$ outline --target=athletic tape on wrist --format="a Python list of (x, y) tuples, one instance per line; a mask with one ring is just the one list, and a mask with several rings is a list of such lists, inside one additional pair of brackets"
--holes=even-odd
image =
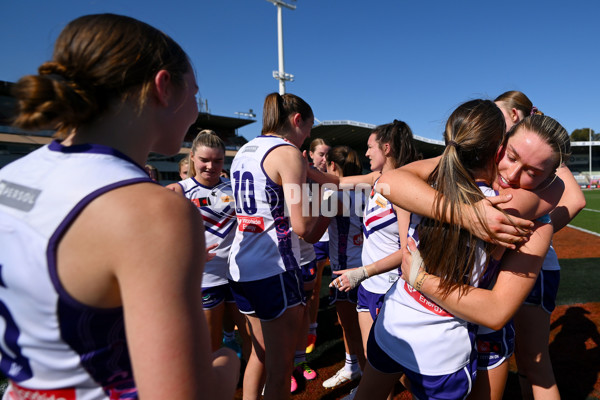
[(365, 267), (361, 267), (357, 269), (349, 271), (345, 274), (349, 281), (350, 289), (354, 289), (356, 287), (364, 280), (368, 278), (368, 274)]
[(407, 246), (408, 249), (411, 254), (412, 258), (411, 263), (409, 277), (409, 284), (414, 287), (416, 279), (423, 263), (423, 260), (418, 249), (412, 250)]

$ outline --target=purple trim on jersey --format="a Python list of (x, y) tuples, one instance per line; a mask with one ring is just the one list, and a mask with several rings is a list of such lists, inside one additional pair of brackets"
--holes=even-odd
[(413, 218), (416, 220), (422, 217), (418, 214), (411, 213), (409, 221), (409, 230), (410, 232), (410, 225), (414, 225), (413, 233), (412, 238), (414, 239), (415, 243), (417, 243), (421, 240), (419, 240), (418, 226), (419, 225), (421, 221), (415, 222), (414, 223)]
[[(219, 181), (216, 185), (212, 186), (207, 186), (202, 184), (195, 179), (195, 177), (190, 177), (190, 178), (196, 185), (206, 189), (212, 189), (218, 186), (223, 183), (220, 179)], [(186, 193), (196, 188), (194, 186), (187, 191), (184, 193)]]
[(348, 239), (350, 227), (350, 217), (336, 216), (334, 220), (337, 226), (338, 235), (337, 240), (338, 247), (337, 252), (337, 266), (340, 269), (347, 269), (347, 255)]
[[(381, 207), (377, 206), (377, 205), (369, 209), (365, 208), (363, 219), (363, 233), (366, 239), (368, 239), (370, 235), (377, 231), (382, 229), (390, 225), (398, 222), (396, 211), (391, 203), (386, 199), (387, 203), (390, 205), (390, 209), (383, 209), (380, 213), (376, 215), (372, 215), (372, 213)], [(394, 217), (380, 224), (376, 224), (377, 221), (386, 217), (392, 213)], [(373, 187), (371, 194), (365, 204), (369, 204), (369, 199), (373, 196), (375, 192)], [(400, 241), (398, 238), (398, 245), (400, 245)], [(374, 183), (375, 186), (379, 178)]]
[[(393, 219), (391, 219), (379, 225), (375, 226), (371, 229), (367, 229), (367, 225), (363, 224), (363, 232), (366, 238), (368, 239), (370, 235), (377, 231), (397, 222), (397, 218)], [(400, 243), (400, 241), (397, 242)]]
[[(131, 368), (123, 324), (123, 312), (122, 307), (108, 309), (88, 306), (74, 299), (63, 287), (58, 276), (56, 261), (57, 249), (59, 243), (66, 231), (81, 212), (89, 203), (103, 194), (115, 189), (133, 184), (153, 181), (145, 177), (125, 180), (102, 187), (85, 196), (67, 215), (49, 239), (46, 255), (48, 264), (49, 274), (53, 285), (58, 294), (58, 312), (59, 326), (63, 340), (75, 351), (80, 355), (82, 365), (96, 381), (104, 387), (107, 392), (129, 392), (135, 387), (131, 373)], [(117, 398), (138, 398), (135, 391), (131, 393)]]
[[(271, 184), (277, 186), (282, 186), (280, 185), (279, 185), (271, 179), (267, 173), (264, 168), (264, 162), (267, 156), (276, 148), (283, 146), (291, 146), (295, 147), (293, 144), (289, 143), (282, 143), (274, 146), (267, 150), (263, 156), (262, 160), (260, 162), (261, 169), (265, 177), (267, 184), (266, 186), (269, 187)], [(274, 138), (276, 136), (261, 136), (264, 137)], [(261, 137), (260, 135), (259, 138)]]
[[(83, 368), (103, 387), (105, 392), (110, 398), (127, 399), (137, 399), (137, 391), (134, 380), (125, 333), (123, 312), (121, 308), (113, 309), (92, 309), (83, 305), (73, 306), (59, 298), (57, 309), (60, 330), (62, 339), (79, 355)], [(113, 393), (119, 393), (118, 397), (109, 396)]]
[(220, 214), (224, 213), (227, 213), (229, 214), (229, 218), (235, 220), (235, 213), (229, 213), (228, 212), (233, 209), (233, 207), (229, 205), (227, 207), (223, 209), (223, 211), (216, 212), (213, 210), (208, 206), (204, 206), (200, 207), (201, 210), (206, 212), (216, 217), (221, 217), (222, 215)]
[(293, 251), (292, 233), (289, 218), (285, 214), (285, 203), (279, 200), (283, 198), (283, 187), (267, 179), (265, 188), (267, 193), (271, 192), (276, 194), (276, 196), (271, 196), (269, 205), (273, 219), (273, 223), (276, 233), (278, 249), (286, 270), (298, 269), (299, 267), (298, 263)]
[[(207, 222), (205, 218), (204, 220), (205, 230), (223, 239), (229, 234), (229, 233), (237, 224), (236, 214), (234, 208), (231, 206), (227, 206), (221, 213), (226, 213), (229, 215), (222, 221), (228, 220), (228, 226), (223, 230), (223, 226), (213, 229)], [(203, 212), (213, 215), (218, 218), (220, 218), (223, 216), (215, 212), (208, 206), (204, 206), (200, 208)], [(221, 229), (221, 231), (218, 230)]]
[[(203, 221), (205, 230), (223, 239), (227, 236), (232, 229), (236, 226), (237, 222), (235, 208), (229, 205), (218, 213), (213, 210), (211, 206), (203, 206), (199, 208), (203, 217)], [(196, 189), (198, 186), (208, 190), (213, 189), (223, 184), (230, 186), (230, 182), (221, 177), (216, 185), (210, 186), (203, 185), (195, 179), (194, 177), (189, 178), (197, 185), (192, 187), (186, 191), (184, 187), (180, 184), (184, 192), (184, 196)], [(209, 214), (217, 218), (216, 224), (209, 221), (205, 218), (205, 214)], [(228, 225), (225, 229), (222, 227), (228, 224)], [(229, 215), (225, 218), (223, 214)], [(216, 229), (212, 227), (216, 225)]]
[[(88, 143), (84, 144), (68, 146), (63, 146), (59, 141), (55, 140), (48, 145), (49, 150), (55, 151), (67, 154), (74, 153), (91, 153), (109, 155), (128, 161), (137, 167), (146, 174), (147, 174), (143, 167), (138, 164), (128, 156), (121, 152), (111, 147), (97, 144), (92, 144)], [(154, 182), (150, 178), (149, 181)]]
[(490, 289), (493, 282), (497, 276), (499, 272), (500, 266), (500, 260), (496, 260), (491, 258), (483, 274), (479, 280), (477, 287), (486, 289)]
[[(278, 249), (283, 261), (286, 270), (290, 270), (299, 268), (298, 262), (294, 256), (292, 242), (289, 217), (285, 216), (285, 208), (283, 187), (272, 180), (264, 169), (264, 162), (268, 154), (276, 148), (283, 146), (295, 146), (290, 143), (282, 143), (273, 146), (265, 152), (260, 163), (261, 169), (265, 177), (265, 189), (271, 212), (278, 241)], [(280, 138), (277, 136), (263, 135), (256, 138)]]
[[(484, 182), (476, 182), (476, 184), (479, 188), (484, 187), (492, 189), (488, 183)], [(495, 195), (498, 196), (499, 194), (500, 193), (496, 190), (494, 190)]]

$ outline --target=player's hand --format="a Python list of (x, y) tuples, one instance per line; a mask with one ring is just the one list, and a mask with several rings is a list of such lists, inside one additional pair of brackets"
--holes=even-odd
[(208, 262), (212, 260), (216, 255), (217, 254), (210, 251), (214, 250), (218, 245), (217, 243), (206, 247), (206, 262)]
[(358, 287), (363, 280), (367, 279), (369, 275), (366, 268), (364, 266), (359, 268), (355, 268), (338, 271), (333, 271), (333, 274), (340, 275), (328, 286), (335, 287), (341, 291), (348, 291)]
[(509, 218), (502, 212), (496, 208), (496, 205), (510, 201), (512, 195), (501, 195), (480, 200), (474, 205), (484, 217), (490, 231), (487, 231), (477, 218), (475, 212), (471, 207), (466, 206), (462, 209), (464, 213), (462, 226), (467, 229), (474, 235), (485, 241), (503, 246), (510, 249), (514, 249), (519, 245), (528, 241), (533, 226), (533, 222), (528, 220), (512, 216)]

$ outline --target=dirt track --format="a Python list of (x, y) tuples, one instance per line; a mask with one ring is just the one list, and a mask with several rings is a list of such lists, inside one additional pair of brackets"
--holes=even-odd
[(600, 236), (589, 234), (569, 227), (565, 227), (555, 234), (553, 238), (553, 244), (559, 258), (589, 258), (600, 257)]

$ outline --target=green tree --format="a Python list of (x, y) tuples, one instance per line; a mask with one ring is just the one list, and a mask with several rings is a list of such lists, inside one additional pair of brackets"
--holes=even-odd
[[(588, 141), (590, 136), (590, 129), (588, 128), (583, 128), (581, 129), (576, 129), (572, 132), (570, 137), (572, 142), (573, 141)], [(592, 140), (598, 140), (600, 135), (596, 134), (595, 133), (593, 129), (591, 130), (592, 136)]]

